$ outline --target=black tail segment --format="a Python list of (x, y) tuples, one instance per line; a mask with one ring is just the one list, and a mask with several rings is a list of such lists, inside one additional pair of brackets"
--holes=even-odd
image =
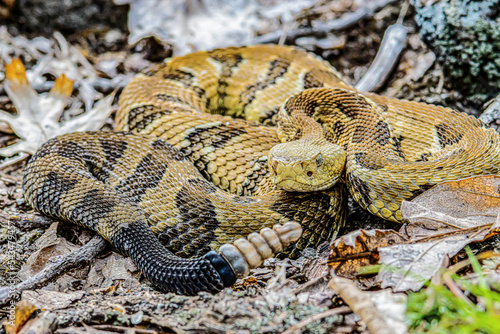
[[(143, 150), (153, 151), (157, 139), (135, 135), (131, 136), (121, 133), (69, 133), (51, 140), (44, 144), (30, 160), (25, 170), (23, 181), (24, 198), (37, 211), (52, 217), (84, 226), (95, 231), (108, 240), (117, 248), (131, 258), (145, 276), (161, 290), (181, 294), (193, 295), (201, 291), (216, 292), (234, 283), (235, 279), (231, 267), (221, 255), (213, 251), (200, 258), (192, 259), (182, 258), (173, 254), (160, 243), (147, 224), (144, 213), (137, 203), (139, 196), (134, 193), (142, 182), (153, 180), (158, 173), (158, 166), (166, 168), (176, 150), (158, 150), (154, 151), (160, 161), (155, 164), (144, 166), (133, 159), (120, 159), (121, 165), (117, 162), (128, 147), (134, 155)], [(125, 184), (123, 193), (119, 191), (111, 184)], [(138, 170), (143, 173), (137, 179), (129, 178)]]
[(162, 245), (144, 222), (139, 221), (122, 227), (115, 234), (112, 241), (115, 247), (129, 256), (139, 268), (142, 273), (157, 287), (166, 292), (173, 292), (185, 295), (194, 295), (201, 291), (215, 293), (232, 284), (236, 281), (234, 274), (225, 260), (216, 252), (210, 252), (204, 257), (193, 259), (186, 259), (175, 256)]

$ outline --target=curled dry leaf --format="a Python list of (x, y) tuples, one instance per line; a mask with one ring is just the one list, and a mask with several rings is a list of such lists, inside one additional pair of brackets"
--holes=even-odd
[(119, 285), (126, 289), (136, 288), (140, 286), (140, 278), (141, 274), (135, 265), (130, 259), (116, 253), (112, 253), (111, 255), (101, 259), (94, 260), (85, 282), (84, 288), (102, 288)]
[(48, 309), (52, 310), (57, 309), (63, 309), (67, 307), (75, 301), (79, 300), (83, 297), (85, 293), (84, 291), (62, 292), (37, 289), (38, 290), (28, 290), (23, 292), (22, 295), (23, 300), (27, 300), (34, 305), (39, 309)]
[(467, 178), (461, 180), (442, 183), (425, 192), (410, 202), (402, 202), (402, 214), (411, 224), (406, 225), (405, 232), (411, 239), (434, 235), (437, 233), (452, 232), (497, 223), (500, 210), (500, 176), (492, 175)]
[(63, 75), (59, 76), (56, 80), (53, 87), (48, 94), (38, 94), (30, 84), (26, 76), (26, 71), (20, 59), (15, 59), (6, 66), (6, 77), (5, 88), (10, 98), (18, 110), (15, 116), (0, 109), (0, 120), (9, 124), (12, 129), (21, 139), (16, 143), (0, 149), (0, 155), (8, 157), (18, 154), (14, 159), (9, 159), (3, 162), (0, 167), (4, 167), (25, 158), (30, 154), (35, 153), (39, 146), (49, 139), (65, 133), (80, 131), (88, 131), (100, 129), (110, 114), (114, 93), (108, 96), (100, 101), (90, 110), (68, 120), (60, 122), (60, 118), (72, 92), (73, 82)]
[(8, 317), (3, 323), (5, 330), (7, 334), (14, 334), (18, 333), (31, 316), (37, 309), (32, 303), (26, 300), (22, 300), (14, 307), (14, 313), (12, 317)]
[(382, 282), (382, 287), (391, 287), (396, 291), (417, 290), (441, 268), (449, 257), (453, 256), (471, 242), (483, 240), (500, 232), (500, 223), (498, 216), (500, 209), (500, 176), (478, 176), (455, 181), (442, 183), (425, 192), (410, 202), (403, 202), (401, 210), (404, 218), (410, 222), (402, 227), (401, 232), (407, 235), (410, 240), (406, 245), (396, 245), (379, 249), (380, 260), (383, 265), (379, 273), (378, 279)]
[(65, 239), (58, 236), (57, 234), (58, 222), (54, 222), (36, 242), (37, 250), (29, 256), (28, 260), (22, 266), (18, 274), (21, 280), (26, 280), (32, 277), (43, 269), (51, 258), (68, 253), (78, 248), (77, 246), (72, 244)]
[(360, 290), (351, 280), (337, 276), (332, 271), (328, 286), (343, 299), (346, 304), (357, 314), (366, 325), (370, 333), (379, 334), (398, 334), (407, 332), (404, 316), (406, 303), (406, 296), (399, 294), (394, 294), (389, 291), (369, 292)]
[(328, 261), (330, 268), (334, 269), (336, 275), (348, 278), (353, 278), (357, 276), (361, 267), (369, 265), (377, 264), (379, 260), (378, 247), (384, 247), (405, 242), (405, 238), (394, 231), (390, 230), (357, 230), (341, 237), (335, 241), (331, 247), (331, 252)]

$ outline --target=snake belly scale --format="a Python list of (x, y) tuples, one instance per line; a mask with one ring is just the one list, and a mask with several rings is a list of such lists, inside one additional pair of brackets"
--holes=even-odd
[(345, 204), (348, 191), (361, 206), (376, 215), (392, 221), (402, 221), (400, 206), (403, 199), (410, 199), (439, 182), (476, 175), (497, 174), (500, 168), (500, 136), (475, 118), (448, 108), (394, 99), (357, 91), (343, 81), (338, 73), (326, 62), (308, 53), (289, 47), (261, 45), (199, 52), (170, 59), (139, 74), (122, 92), (116, 117), (117, 132), (93, 132), (68, 134), (49, 140), (31, 159), (26, 168), (23, 181), (24, 197), (40, 213), (90, 228), (108, 240), (119, 250), (132, 258), (144, 275), (161, 290), (193, 295), (199, 291), (218, 291), (235, 282), (234, 269), (229, 259), (217, 251), (221, 245), (278, 223), (298, 222), (304, 231), (299, 240), (283, 251), (291, 256), (297, 256), (300, 250), (330, 239), (345, 221)]

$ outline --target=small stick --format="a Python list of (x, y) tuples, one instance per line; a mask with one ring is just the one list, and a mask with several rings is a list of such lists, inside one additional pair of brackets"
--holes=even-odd
[(127, 333), (146, 334), (157, 334), (158, 332), (154, 330), (151, 330), (134, 327), (134, 328), (127, 327), (114, 325), (104, 324), (100, 325), (96, 325), (90, 326), (104, 331), (112, 331), (120, 333)]
[(283, 334), (293, 334), (297, 331), (318, 320), (334, 315), (339, 314), (352, 313), (351, 309), (346, 306), (342, 306), (344, 307), (339, 307), (325, 311), (325, 312), (314, 315), (295, 324), (282, 333)]
[(25, 290), (30, 290), (42, 287), (46, 285), (68, 271), (81, 265), (89, 263), (93, 259), (106, 248), (107, 242), (101, 236), (95, 235), (87, 244), (69, 253), (51, 258), (47, 263), (46, 267), (32, 277), (14, 286), (6, 286), (0, 287), (0, 305), (4, 305), (10, 301), (16, 299)]
[(500, 94), (499, 94), (490, 102), (489, 103), (487, 108), (479, 118), (481, 120), (486, 124), (492, 124), (495, 120), (500, 119)]
[(392, 25), (385, 31), (384, 36), (376, 56), (369, 69), (356, 85), (355, 88), (360, 91), (375, 92), (379, 90), (387, 80), (390, 74), (396, 65), (405, 44), (407, 33), (407, 28), (402, 25), (410, 4), (406, 0), (403, 4), (396, 24)]
[[(323, 36), (330, 32), (344, 30), (352, 26), (362, 20), (373, 16), (375, 12), (393, 2), (396, 0), (377, 0), (372, 2), (368, 5), (360, 8), (353, 12), (347, 13), (341, 17), (327, 22), (316, 22), (313, 27), (308, 27), (295, 29), (286, 33), (286, 37), (284, 42), (290, 42), (295, 40), (300, 37), (313, 35), (318, 36)], [(254, 38), (251, 44), (256, 44), (277, 43), (280, 39), (285, 34), (283, 30), (279, 30), (263, 35)]]
[(296, 294), (301, 291), (311, 286), (313, 286), (320, 282), (321, 281), (326, 278), (327, 274), (326, 272), (325, 274), (315, 278), (309, 281), (304, 284), (299, 286), (294, 289), (294, 293)]
[[(462, 291), (455, 283), (451, 276), (455, 274), (460, 270), (470, 265), (472, 260), (466, 259), (453, 265), (446, 270), (443, 274), (443, 280), (450, 290), (456, 297), (461, 299), (465, 301), (469, 306), (473, 306), (474, 304)], [(487, 251), (476, 256), (477, 260), (482, 260), (493, 257), (500, 257), (500, 254), (496, 253), (492, 251)]]
[(407, 28), (401, 24), (393, 24), (386, 31), (379, 49), (375, 58), (367, 72), (356, 85), (355, 88), (360, 91), (371, 91), (376, 92), (381, 88), (388, 78), (395, 66), (404, 47), (407, 34)]
[(49, 227), (55, 220), (52, 218), (44, 216), (32, 214), (21, 214), (13, 216), (8, 216), (0, 212), (0, 218), (5, 219), (12, 221), (14, 225), (23, 230), (25, 230), (43, 227)]
[(377, 309), (374, 303), (370, 299), (367, 294), (358, 288), (353, 282), (348, 279), (342, 278), (336, 275), (332, 269), (330, 273), (332, 277), (328, 285), (328, 286), (334, 290), (355, 313), (359, 315), (368, 328), (371, 334), (390, 334), (394, 332), (387, 324), (383, 317)]

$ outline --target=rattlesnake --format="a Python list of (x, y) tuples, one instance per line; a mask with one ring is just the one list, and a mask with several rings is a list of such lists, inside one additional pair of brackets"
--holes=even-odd
[[(111, 242), (115, 247), (132, 258), (146, 277), (163, 290), (189, 294), (204, 290), (213, 292), (235, 283), (235, 266), (230, 258), (216, 251), (220, 246), (277, 223), (298, 222), (303, 228), (301, 239), (283, 251), (295, 257), (301, 249), (330, 239), (345, 221), (346, 188), (358, 203), (372, 213), (391, 221), (402, 221), (400, 206), (403, 199), (410, 199), (441, 181), (483, 174), (498, 174), (500, 167), (500, 136), (475, 118), (451, 109), (358, 92), (343, 81), (335, 69), (319, 58), (291, 47), (261, 45), (205, 51), (170, 59), (139, 74), (125, 89), (121, 95), (116, 119), (118, 132), (97, 132), (68, 134), (49, 140), (31, 159), (26, 168), (23, 183), (25, 198), (37, 210), (45, 214), (91, 228)], [(151, 231), (155, 232), (168, 250), (161, 246)]]

